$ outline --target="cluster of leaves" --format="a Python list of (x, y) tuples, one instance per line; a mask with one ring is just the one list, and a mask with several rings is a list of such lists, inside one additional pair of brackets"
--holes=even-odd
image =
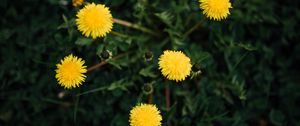
[[(109, 7), (114, 17), (126, 20), (135, 24), (151, 30), (142, 32), (138, 30), (114, 24), (113, 32), (103, 39), (90, 40), (83, 37), (76, 29), (74, 22), (75, 15), (77, 10), (71, 6), (71, 1), (59, 0), (29, 0), (23, 1), (5, 0), (0, 3), (0, 9), (2, 13), (0, 34), (1, 56), (0, 77), (1, 81), (0, 90), (0, 125), (109, 125), (124, 126), (128, 125), (129, 110), (138, 102), (148, 102), (148, 96), (143, 93), (143, 86), (149, 83), (153, 84), (154, 89), (152, 100), (159, 108), (163, 115), (163, 125), (185, 126), (228, 125), (240, 126), (255, 125), (299, 125), (300, 111), (298, 107), (300, 103), (299, 67), (298, 65), (300, 57), (299, 31), (300, 11), (296, 6), (300, 3), (296, 1), (238, 0), (232, 0), (231, 14), (228, 19), (220, 22), (209, 21), (202, 14), (197, 0), (187, 1), (178, 0), (174, 1), (146, 0), (108, 0), (96, 1), (96, 3), (102, 3)], [(101, 53), (106, 50), (112, 51), (112, 58), (121, 54), (127, 54), (123, 57), (109, 62), (98, 70), (88, 74), (87, 81), (79, 88), (67, 91), (57, 85), (55, 78), (55, 65), (63, 57), (72, 53), (86, 60), (87, 67), (101, 62)], [(194, 76), (181, 83), (176, 83), (164, 80), (157, 68), (157, 59), (164, 49), (182, 50), (191, 58), (193, 65), (193, 72), (201, 72), (200, 76)], [(166, 108), (165, 89), (166, 84), (170, 86), (170, 93), (171, 109)], [(144, 59), (146, 52), (151, 52), (154, 57), (149, 61)]]

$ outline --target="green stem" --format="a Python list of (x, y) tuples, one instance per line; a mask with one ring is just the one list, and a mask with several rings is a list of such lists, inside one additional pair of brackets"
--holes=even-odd
[(193, 26), (186, 32), (184, 34), (184, 39), (186, 37), (196, 30), (203, 24), (204, 20), (202, 20), (200, 21)]
[(82, 93), (77, 94), (76, 96), (78, 97), (82, 95), (88, 94), (100, 91), (107, 89), (109, 87), (100, 87), (98, 88), (86, 91)]
[(108, 60), (103, 61), (95, 65), (88, 68), (87, 69), (88, 72), (90, 72), (99, 68), (107, 64), (109, 60), (115, 60), (123, 57), (127, 55), (129, 52), (125, 52), (125, 53), (120, 54)]
[(116, 36), (118, 36), (124, 38), (128, 38), (128, 36), (119, 32), (111, 31), (111, 35), (112, 34)]
[(152, 93), (148, 95), (148, 104), (152, 104), (153, 98), (153, 91)]
[(151, 35), (159, 37), (161, 35), (156, 32), (150, 29), (144, 27), (137, 24), (134, 24), (130, 22), (115, 18), (113, 18), (113, 22), (127, 27), (136, 29), (144, 32), (147, 33), (151, 34)]
[(79, 99), (81, 97), (77, 96), (76, 96), (74, 110), (74, 125), (76, 125), (77, 113), (78, 109)]
[(166, 83), (165, 86), (165, 93), (166, 107), (167, 111), (171, 110), (170, 109), (170, 94), (169, 83)]

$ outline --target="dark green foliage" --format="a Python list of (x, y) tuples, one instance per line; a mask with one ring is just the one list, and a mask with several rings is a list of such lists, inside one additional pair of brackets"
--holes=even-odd
[[(96, 3), (103, 3), (110, 7), (113, 17), (129, 21), (154, 31), (154, 33), (125, 27), (115, 23), (113, 28), (113, 32), (104, 38), (93, 40), (89, 38), (84, 38), (76, 29), (75, 22), (76, 8), (72, 7), (70, 1), (44, 0), (28, 0), (24, 1), (10, 0), (2, 0), (0, 4), (1, 17), (0, 22), (0, 44), (1, 48), (0, 69), (0, 125), (28, 125), (32, 126), (75, 125), (128, 126), (129, 110), (139, 102), (148, 102), (149, 92), (145, 92), (145, 85), (153, 87), (152, 103), (156, 104), (163, 116), (163, 126), (178, 126), (271, 126), (296, 126), (300, 125), (300, 69), (298, 63), (300, 63), (300, 34), (299, 27), (300, 17), (299, 2), (295, 0), (285, 1), (250, 0), (231, 0), (233, 8), (228, 19), (219, 22), (211, 21), (204, 17), (197, 0), (188, 1), (180, 0), (174, 1), (148, 0), (106, 0), (96, 1)], [(67, 91), (58, 85), (55, 76), (56, 65), (62, 58), (71, 53), (85, 59), (87, 66), (92, 66), (108, 58), (124, 54), (124, 57), (114, 60), (109, 60), (107, 64), (95, 71), (88, 73), (86, 82), (78, 88)], [(157, 62), (164, 49), (182, 50), (192, 59), (193, 71), (192, 77), (183, 82), (177, 83), (165, 80), (158, 69)], [(165, 94), (166, 84), (170, 89), (170, 110), (166, 107)], [(190, 30), (195, 26), (196, 30)]]

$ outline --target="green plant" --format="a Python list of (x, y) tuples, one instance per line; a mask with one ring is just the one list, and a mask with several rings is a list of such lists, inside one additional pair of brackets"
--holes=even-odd
[[(123, 126), (128, 125), (129, 111), (138, 102), (150, 102), (155, 103), (162, 113), (163, 125), (191, 125), (195, 126), (214, 125), (232, 125), (236, 126), (251, 125), (299, 125), (300, 112), (299, 107), (299, 69), (298, 65), (300, 49), (299, 40), (299, 9), (297, 9), (298, 1), (278, 1), (256, 0), (249, 1), (237, 0), (232, 1), (231, 15), (225, 21), (217, 22), (206, 19), (199, 8), (198, 0), (186, 1), (164, 1), (156, 0), (152, 1), (142, 0), (114, 0), (94, 1), (109, 6), (114, 17), (127, 21), (128, 27), (115, 23), (112, 32), (103, 39), (91, 39), (83, 37), (77, 30), (75, 24), (75, 15), (78, 10), (71, 6), (70, 1), (38, 0), (16, 1), (3, 0), (0, 5), (0, 9), (2, 13), (0, 34), (1, 56), (0, 76), (1, 80), (0, 91), (0, 125), (110, 125)], [(59, 60), (70, 53), (85, 59), (87, 67), (100, 63), (100, 67), (87, 74), (87, 79), (81, 87), (70, 90), (65, 90), (57, 84), (54, 71)], [(158, 57), (167, 49), (182, 50), (192, 60), (193, 72), (199, 74), (178, 84), (164, 79), (157, 67)], [(145, 94), (144, 84), (152, 84), (154, 93)], [(107, 61), (102, 57), (105, 51), (111, 52), (112, 58)], [(145, 55), (150, 52), (154, 57), (150, 60), (145, 60)]]

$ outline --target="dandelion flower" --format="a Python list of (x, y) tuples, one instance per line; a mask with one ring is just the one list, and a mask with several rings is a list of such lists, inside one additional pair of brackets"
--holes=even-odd
[(230, 8), (232, 8), (231, 4), (229, 0), (199, 0), (200, 4), (200, 8), (203, 9), (203, 14), (207, 16), (208, 18), (219, 21), (222, 19), (224, 19), (230, 14), (229, 9)]
[(189, 57), (188, 57), (183, 53), (180, 51), (173, 51), (167, 50), (165, 51), (164, 51), (163, 55), (160, 56), (158, 64), (159, 64), (159, 68), (164, 76), (168, 79), (171, 80), (175, 80), (176, 82), (185, 80), (185, 78), (189, 75), (190, 75), (192, 65), (191, 65)]
[(89, 37), (91, 36), (94, 40), (97, 37), (102, 37), (106, 36), (106, 34), (110, 32), (112, 28), (113, 24), (112, 16), (110, 12), (109, 8), (108, 8), (104, 6), (106, 5), (90, 3), (92, 4), (88, 4), (78, 12), (76, 16), (77, 16), (76, 22), (78, 29), (84, 36)]
[(86, 66), (84, 66), (85, 61), (80, 58), (76, 57), (71, 54), (70, 55), (65, 57), (60, 63), (56, 65), (57, 67), (56, 72), (56, 76), (55, 76), (58, 81), (59, 84), (65, 88), (67, 88), (68, 89), (77, 87), (82, 84), (83, 81), (85, 81), (86, 76), (83, 74), (87, 72)]
[(161, 126), (162, 115), (161, 117), (160, 112), (156, 106), (151, 104), (142, 104), (135, 106), (130, 112), (130, 118), (129, 123), (130, 121), (130, 126)]
[(72, 0), (72, 3), (74, 7), (81, 6), (83, 4), (84, 0)]

